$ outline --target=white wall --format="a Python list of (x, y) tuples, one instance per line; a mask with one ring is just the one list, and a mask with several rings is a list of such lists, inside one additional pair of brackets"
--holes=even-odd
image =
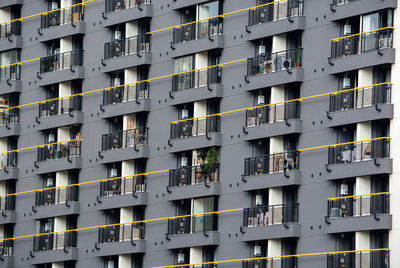
[(124, 84), (126, 84), (133, 83), (138, 81), (137, 67), (132, 67), (134, 68), (129, 68), (124, 70), (125, 80)]
[(72, 51), (73, 46), (72, 45), (72, 36), (68, 37), (62, 38), (60, 40), (60, 53)]
[(1, 8), (0, 11), (0, 23), (10, 21), (11, 19), (11, 7), (4, 7), (6, 8)]
[(277, 52), (278, 52), (286, 50), (286, 34), (283, 34), (279, 35), (274, 35), (272, 41), (272, 53)]
[(137, 20), (135, 21), (131, 21), (126, 23), (125, 35), (126, 37), (127, 38), (135, 36), (139, 35), (138, 34), (138, 22)]

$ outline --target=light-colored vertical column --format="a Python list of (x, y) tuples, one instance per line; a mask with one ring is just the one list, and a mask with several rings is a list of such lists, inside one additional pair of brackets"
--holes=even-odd
[(0, 23), (7, 22), (11, 20), (11, 7), (7, 7), (3, 8), (0, 8)]
[(202, 247), (191, 247), (190, 250), (190, 256), (189, 260), (190, 264), (202, 263)]
[[(0, 195), (4, 195), (7, 194), (6, 191), (6, 181), (0, 181)], [(0, 209), (1, 211), (5, 209), (5, 197), (1, 197), (2, 201), (1, 199), (1, 205)], [(0, 237), (1, 239), (2, 237), (2, 236)]]
[(69, 37), (65, 37), (60, 39), (60, 53), (62, 53), (72, 51), (73, 47), (72, 37), (71, 36)]
[(139, 35), (138, 34), (139, 27), (138, 26), (138, 22), (136, 19), (135, 21), (131, 21), (126, 23), (125, 26), (125, 34), (126, 38), (127, 38)]
[[(134, 212), (133, 207), (125, 207), (120, 209), (120, 223), (123, 223), (132, 222), (132, 221), (134, 217)], [(118, 256), (119, 262), (119, 268), (131, 268), (132, 263), (132, 259), (130, 254), (123, 254)], [(125, 225), (120, 227), (120, 240), (121, 242), (131, 238), (131, 234), (132, 230), (130, 228), (131, 225)]]
[[(6, 138), (0, 138), (0, 152), (7, 152), (8, 150), (8, 139)], [(3, 168), (7, 166), (7, 154), (2, 154), (0, 157), (1, 164), (0, 168)]]

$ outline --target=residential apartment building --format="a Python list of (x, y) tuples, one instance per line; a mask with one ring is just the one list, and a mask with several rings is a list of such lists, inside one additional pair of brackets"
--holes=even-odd
[(395, 89), (400, 82), (397, 28), (400, 22), (397, 0), (55, 0), (0, 0), (0, 267), (77, 268), (211, 267), (274, 268), (400, 268), (400, 209), (396, 209), (400, 199), (399, 167), (394, 164), (400, 160), (400, 143), (395, 133), (400, 130), (400, 93)]

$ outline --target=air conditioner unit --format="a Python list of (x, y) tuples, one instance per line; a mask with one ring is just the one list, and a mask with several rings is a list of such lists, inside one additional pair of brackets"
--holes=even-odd
[(149, 43), (145, 42), (140, 44), (140, 48), (139, 51), (148, 51), (149, 49)]
[(291, 58), (287, 58), (285, 57), (283, 61), (282, 59), (282, 67), (285, 69), (290, 69), (292, 67), (291, 64)]
[(379, 41), (379, 48), (388, 48), (389, 46), (389, 38), (387, 37), (383, 38), (380, 38)]
[(136, 192), (145, 192), (146, 188), (145, 184), (139, 184), (137, 185), (136, 186), (136, 190), (135, 188)]
[(351, 35), (351, 30), (352, 32), (351, 25), (344, 25), (344, 29), (343, 34), (346, 35)]
[(183, 253), (178, 253), (178, 262), (179, 264), (183, 264), (185, 261), (185, 257)]
[(262, 205), (262, 195), (256, 195), (256, 201), (255, 201), (257, 206)]
[(349, 78), (343, 78), (343, 88), (350, 88), (351, 84), (351, 79)]

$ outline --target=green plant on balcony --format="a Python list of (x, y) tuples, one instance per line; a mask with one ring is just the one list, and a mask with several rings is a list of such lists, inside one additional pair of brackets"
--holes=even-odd
[(216, 172), (218, 168), (219, 160), (219, 154), (217, 150), (213, 147), (207, 151), (207, 153), (205, 161), (205, 167), (204, 167), (208, 181), (216, 181), (218, 180), (217, 175), (218, 173)]

